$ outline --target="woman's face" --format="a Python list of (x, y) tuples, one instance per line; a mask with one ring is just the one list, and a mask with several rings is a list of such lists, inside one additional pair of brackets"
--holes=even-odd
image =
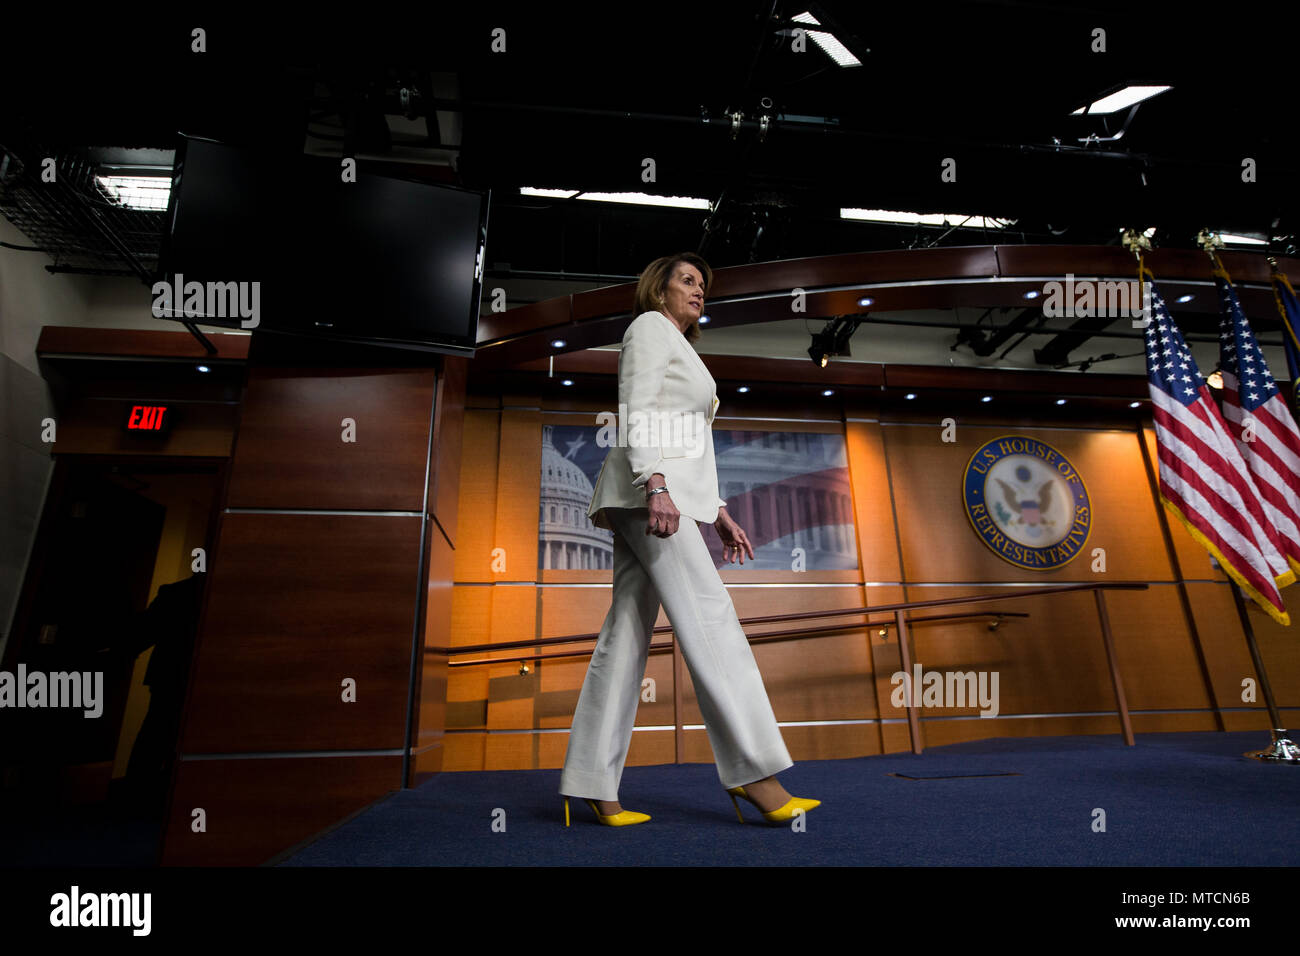
[(677, 262), (674, 267), (665, 291), (663, 311), (684, 330), (701, 317), (705, 291), (702, 276), (697, 268), (687, 262)]

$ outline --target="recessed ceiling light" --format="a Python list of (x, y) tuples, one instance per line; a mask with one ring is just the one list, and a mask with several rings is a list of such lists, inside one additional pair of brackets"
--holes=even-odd
[(105, 194), (128, 208), (143, 210), (162, 211), (167, 210), (172, 180), (169, 174), (164, 176), (96, 175), (96, 181)]
[(520, 194), (534, 196), (550, 198), (571, 198), (577, 194), (578, 190), (544, 188), (528, 187), (520, 187)]
[(709, 315), (701, 315), (698, 321), (701, 324), (708, 324), (710, 320)]
[(562, 381), (562, 385), (569, 386), (573, 385), (573, 380), (569, 379), (565, 379)]
[[(831, 33), (823, 31), (806, 30), (806, 34), (838, 65), (842, 67), (862, 66), (861, 61), (855, 56)], [(815, 25), (821, 24), (810, 12), (804, 11), (790, 18), (796, 22)]]
[(1041, 293), (1037, 290), (1031, 290), (1024, 293), (1023, 298), (1032, 300), (1039, 297)]
[(1062, 398), (1063, 399), (1057, 399), (1056, 402), (1057, 406), (1066, 404), (1067, 400)]
[(917, 397), (916, 393), (907, 393), (904, 398), (908, 400), (913, 400)]
[(979, 229), (1001, 229), (1015, 224), (1015, 220), (976, 215), (947, 213), (925, 214), (903, 211), (841, 207), (840, 214), (842, 219), (890, 223), (944, 226)]
[(567, 344), (566, 340), (562, 339), (556, 339), (551, 342), (552, 347), (557, 348), (563, 348)]
[(834, 394), (833, 389), (826, 389), (822, 391), (822, 396), (830, 396)]
[(538, 196), (629, 204), (662, 206), (708, 210), (712, 207), (710, 200), (704, 198), (656, 195), (637, 192), (602, 192), (558, 189), (539, 189), (531, 187), (520, 187), (520, 194)]
[(199, 372), (205, 373), (210, 371), (209, 367), (205, 365), (198, 365), (196, 367)]
[(746, 393), (749, 391), (749, 387), (745, 386), (741, 386), (736, 390), (741, 393)]
[(1186, 294), (1177, 298), (1177, 303), (1186, 303), (1194, 299), (1194, 294)]
[[(1091, 115), (1113, 113), (1121, 110), (1171, 89), (1171, 86), (1128, 86), (1123, 89), (1094, 101), (1087, 109), (1087, 113)], [(1086, 111), (1081, 107), (1071, 115), (1080, 115)]]
[(869, 297), (863, 297), (858, 300), (858, 306), (864, 308), (868, 307), (872, 305), (874, 300)]
[(991, 402), (993, 397), (990, 395), (986, 395), (981, 398), (981, 401), (986, 403)]
[(1136, 408), (1140, 406), (1140, 401), (1132, 401), (1129, 406), (1131, 408)]

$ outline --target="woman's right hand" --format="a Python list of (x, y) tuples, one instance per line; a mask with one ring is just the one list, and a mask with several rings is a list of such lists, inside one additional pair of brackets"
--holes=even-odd
[(648, 501), (649, 516), (646, 534), (652, 533), (661, 538), (666, 538), (678, 531), (680, 519), (680, 513), (670, 499), (670, 491), (651, 495)]

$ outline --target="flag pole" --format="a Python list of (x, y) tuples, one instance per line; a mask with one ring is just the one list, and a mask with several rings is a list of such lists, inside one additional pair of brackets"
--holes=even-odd
[(1294, 416), (1300, 419), (1300, 377), (1295, 367), (1300, 361), (1297, 357), (1300, 353), (1300, 345), (1281, 296), (1279, 285), (1284, 285), (1294, 299), (1295, 293), (1286, 274), (1279, 270), (1276, 257), (1269, 255), (1266, 259), (1271, 269), (1271, 282), (1275, 300), (1282, 322), (1284, 345), (1284, 353), (1287, 358), (1289, 371), (1292, 377), (1289, 406)]
[[(1247, 752), (1243, 755), (1263, 762), (1300, 763), (1300, 748), (1289, 737), (1276, 704), (1240, 588), (1233, 582), (1229, 582), (1236, 608), (1269, 715), (1272, 741), (1269, 747), (1258, 751)], [(1198, 236), (1198, 243), (1211, 259), (1216, 274), (1222, 275), (1227, 282), (1232, 282), (1215, 251), (1223, 246), (1221, 236), (1207, 229), (1203, 229)]]
[(1238, 585), (1229, 582), (1238, 615), (1254, 665), (1271, 722), (1272, 744), (1263, 750), (1248, 752), (1243, 755), (1261, 761), (1300, 764), (1300, 748), (1289, 738), (1274, 699), (1261, 656), (1258, 649), (1253, 629), (1248, 617), (1248, 612)]
[(1149, 238), (1136, 228), (1123, 228), (1121, 232), (1121, 245), (1134, 254), (1137, 264), (1139, 301), (1142, 305), (1143, 326), (1149, 325), (1151, 318), (1147, 309), (1147, 297), (1143, 294), (1144, 282), (1143, 275), (1145, 271), (1143, 260), (1143, 250), (1151, 251), (1151, 244)]
[(1204, 228), (1198, 234), (1197, 241), (1201, 248), (1208, 254), (1213, 266), (1212, 272), (1222, 274), (1229, 282), (1230, 279), (1215, 250), (1219, 248), (1223, 248), (1224, 244), (1220, 234)]

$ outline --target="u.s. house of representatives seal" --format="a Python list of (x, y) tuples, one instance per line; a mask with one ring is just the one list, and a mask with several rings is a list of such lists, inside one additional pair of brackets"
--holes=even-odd
[(963, 489), (965, 509), (974, 530), (991, 550), (1017, 567), (1034, 570), (1051, 570), (1065, 566), (1083, 550), (1091, 531), (1092, 519), (1089, 495), (1079, 473), (1061, 452), (1039, 439), (1013, 435), (994, 438), (975, 451), (964, 470)]

